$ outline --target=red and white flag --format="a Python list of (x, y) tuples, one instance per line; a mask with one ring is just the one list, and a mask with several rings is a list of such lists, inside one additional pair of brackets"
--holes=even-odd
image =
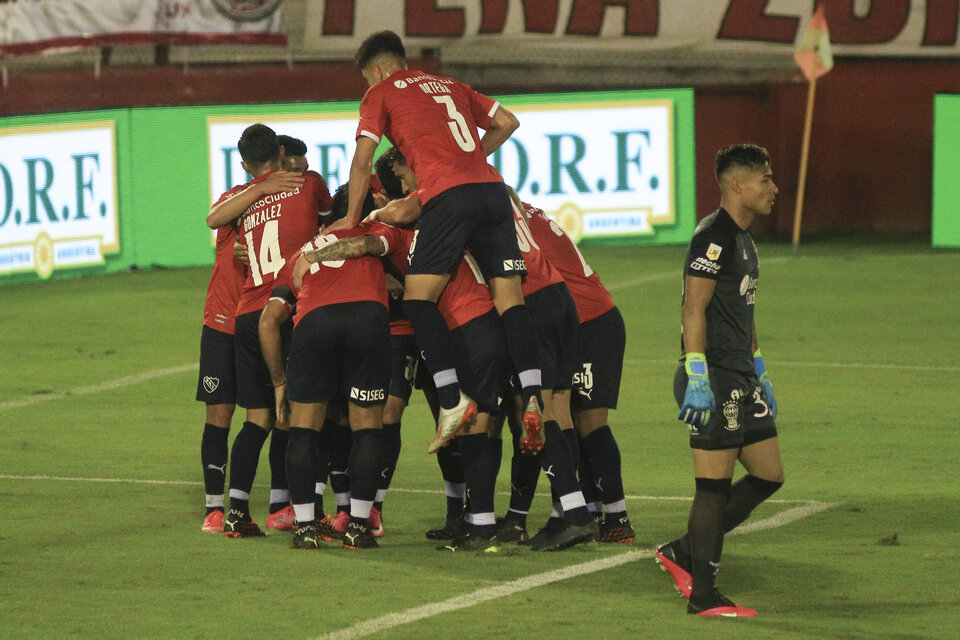
[(822, 3), (816, 10), (807, 28), (802, 35), (794, 54), (794, 59), (806, 78), (811, 81), (822, 76), (831, 70), (834, 65), (827, 23), (824, 14)]

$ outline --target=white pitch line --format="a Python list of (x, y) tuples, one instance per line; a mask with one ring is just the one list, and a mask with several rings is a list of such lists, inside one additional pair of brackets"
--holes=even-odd
[(38, 404), (43, 402), (113, 390), (167, 375), (186, 372), (198, 368), (198, 363), (162, 369), (158, 369), (123, 377), (89, 386), (80, 387), (64, 392), (34, 395), (21, 400), (8, 401), (0, 403), (0, 411), (9, 409)]
[[(777, 366), (786, 366), (820, 368), (876, 369), (891, 370), (918, 371), (960, 372), (960, 367), (954, 366), (938, 366), (861, 363), (821, 362), (798, 362), (777, 360), (772, 362)], [(623, 363), (634, 365), (677, 365), (678, 359), (625, 359)]]
[[(203, 486), (203, 481), (122, 478), (71, 477), (61, 476), (0, 474), (0, 480), (43, 481), (83, 482), (96, 483), (160, 485), (183, 486)], [(640, 501), (691, 501), (693, 496), (663, 496), (641, 495), (625, 495), (624, 499)], [(399, 493), (443, 495), (444, 491), (440, 489), (420, 489), (397, 487), (391, 487), (388, 491)], [(807, 505), (815, 501), (800, 499), (771, 499), (764, 502), (770, 503), (797, 504)], [(537, 497), (545, 497), (551, 494), (537, 493)], [(497, 495), (510, 495), (510, 492), (497, 492)], [(264, 487), (268, 485), (255, 484), (254, 487)]]
[[(472, 606), (571, 578), (596, 572), (654, 556), (654, 550), (632, 550), (631, 551), (526, 577), (484, 588), (443, 601), (412, 608), (365, 621), (344, 629), (317, 637), (312, 640), (352, 640), (376, 634), (399, 626)], [(807, 505), (790, 509), (765, 519), (743, 526), (731, 533), (743, 534), (782, 526), (831, 507), (834, 503), (812, 502)]]

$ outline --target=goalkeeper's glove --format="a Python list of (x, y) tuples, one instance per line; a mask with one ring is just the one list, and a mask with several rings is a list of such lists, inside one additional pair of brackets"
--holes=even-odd
[(763, 394), (764, 398), (768, 406), (771, 416), (775, 418), (777, 414), (777, 403), (774, 394), (772, 383), (767, 372), (764, 359), (759, 349), (753, 354), (755, 369)]
[(714, 395), (710, 386), (706, 359), (704, 353), (687, 353), (685, 357), (685, 370), (688, 376), (688, 381), (678, 419), (695, 427), (702, 427), (708, 423), (711, 411), (715, 410), (715, 402)]

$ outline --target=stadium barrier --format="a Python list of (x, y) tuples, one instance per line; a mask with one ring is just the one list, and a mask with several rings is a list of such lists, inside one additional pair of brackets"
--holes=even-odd
[[(235, 144), (246, 125), (263, 121), (277, 131), (306, 141), (310, 167), (323, 175), (332, 190), (348, 178), (356, 131), (358, 102), (135, 108), (0, 118), (0, 285), (139, 268), (211, 265), (215, 243), (203, 220), (211, 204), (227, 189), (247, 180)], [(687, 241), (695, 223), (694, 97), (691, 89), (502, 96), (499, 100), (519, 116), (523, 125), (490, 160), (523, 197), (555, 217), (576, 240), (586, 243), (674, 244)]]

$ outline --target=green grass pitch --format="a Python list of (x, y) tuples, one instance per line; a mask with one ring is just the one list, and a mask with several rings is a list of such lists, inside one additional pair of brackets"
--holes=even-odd
[[(416, 395), (403, 423), (404, 450), (383, 515), (387, 533), (376, 552), (349, 553), (330, 544), (317, 553), (294, 552), (286, 532), (259, 539), (232, 540), (199, 533), (204, 503), (198, 452), (204, 411), (193, 399), (202, 307), (209, 269), (159, 270), (0, 288), (0, 638), (451, 638), (644, 638), (912, 640), (960, 636), (960, 437), (959, 286), (960, 252), (934, 251), (919, 243), (810, 242), (795, 259), (786, 245), (759, 242), (761, 266), (756, 325), (780, 405), (779, 427), (787, 481), (782, 491), (753, 515), (754, 530), (727, 539), (719, 582), (726, 595), (759, 611), (757, 619), (725, 621), (688, 617), (666, 574), (656, 570), (650, 550), (684, 528), (693, 483), (684, 427), (677, 422), (670, 384), (679, 346), (679, 298), (683, 247), (585, 249), (584, 254), (611, 290), (627, 321), (628, 347), (619, 409), (610, 420), (622, 451), (629, 512), (638, 536), (635, 545), (587, 545), (556, 554), (536, 554), (506, 546), (499, 555), (441, 554), (422, 534), (442, 521), (444, 502), (436, 462), (423, 451), (432, 434), (424, 401)], [(266, 517), (268, 467), (265, 455), (252, 499), (255, 519)], [(535, 530), (548, 514), (548, 499), (539, 496), (530, 519)], [(497, 511), (506, 511), (506, 495), (499, 495)], [(508, 490), (505, 464), (498, 487)]]

